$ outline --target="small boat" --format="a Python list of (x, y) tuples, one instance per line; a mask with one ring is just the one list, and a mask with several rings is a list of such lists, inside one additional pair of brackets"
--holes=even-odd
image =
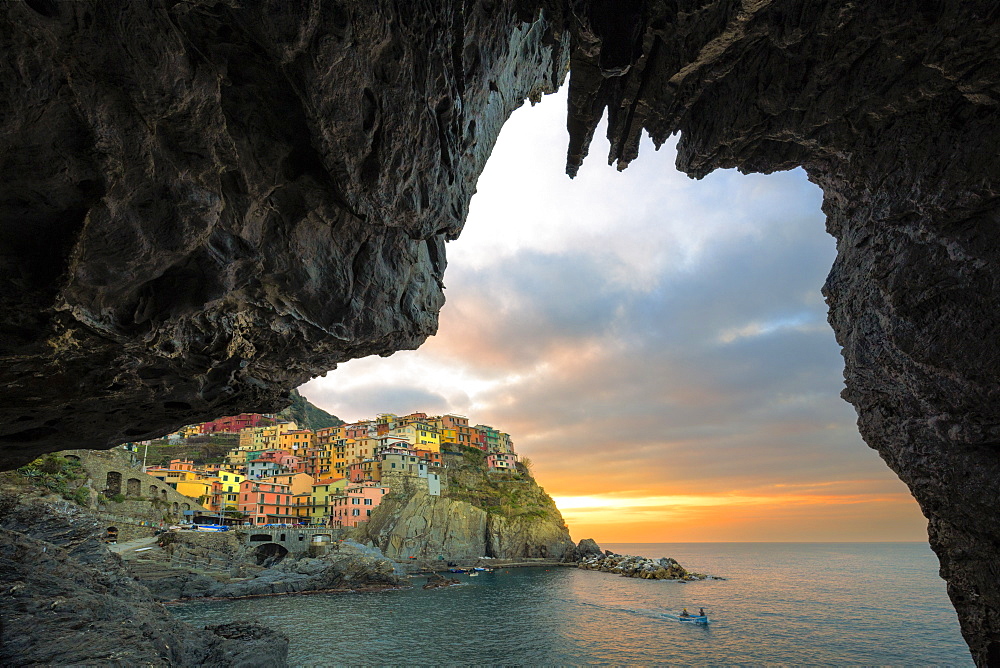
[(675, 617), (677, 621), (685, 623), (700, 624), (708, 624), (710, 619), (706, 616), (691, 615), (685, 616), (679, 615)]
[(479, 576), (479, 572), (475, 571), (477, 570), (472, 570), (467, 573), (469, 577), (474, 577)]
[(707, 615), (676, 615), (670, 612), (665, 615), (676, 622), (682, 622), (686, 624), (708, 624), (709, 620)]

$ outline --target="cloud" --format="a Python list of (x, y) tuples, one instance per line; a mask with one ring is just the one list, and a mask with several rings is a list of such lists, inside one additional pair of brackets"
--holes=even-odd
[[(506, 128), (480, 182), (463, 236), (448, 245), (447, 298), (438, 333), (419, 350), (351, 362), (303, 388), (306, 396), (348, 420), (381, 412), (454, 411), (510, 431), (518, 451), (532, 458), (538, 476), (549, 492), (564, 497), (638, 498), (713, 497), (775, 485), (818, 485), (847, 480), (875, 481), (861, 504), (845, 493), (831, 496), (823, 511), (828, 517), (835, 498), (863, 523), (861, 507), (886, 497), (912, 517), (899, 526), (922, 526), (922, 518), (902, 486), (858, 437), (853, 409), (840, 399), (843, 365), (819, 291), (836, 253), (833, 239), (824, 233), (820, 194), (800, 170), (767, 176), (719, 172), (695, 182), (673, 169), (673, 143), (656, 152), (644, 145), (643, 157), (622, 174), (591, 160), (573, 182), (563, 176), (565, 100), (548, 100), (535, 109), (518, 111)], [(808, 522), (808, 503), (786, 520)], [(830, 526), (848, 526), (843, 517)]]

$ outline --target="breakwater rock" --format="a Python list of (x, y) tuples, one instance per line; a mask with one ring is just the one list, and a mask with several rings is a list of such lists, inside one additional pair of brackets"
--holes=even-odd
[(246, 622), (234, 622), (201, 630), (173, 618), (124, 567), (120, 558), (109, 551), (100, 538), (100, 526), (86, 511), (72, 504), (38, 502), (22, 504), (0, 502), (0, 620), (0, 664), (7, 666), (48, 665), (239, 666), (286, 666), (288, 637), (266, 627)]
[(704, 574), (688, 571), (672, 558), (649, 559), (641, 556), (623, 555), (607, 551), (602, 555), (597, 555), (586, 558), (579, 562), (578, 567), (582, 569), (614, 573), (627, 577), (647, 579), (691, 581), (710, 579), (722, 579)]
[(410, 584), (396, 568), (396, 564), (382, 555), (379, 550), (350, 541), (339, 542), (330, 547), (315, 548), (308, 553), (283, 555), (281, 550), (266, 552), (267, 545), (278, 548), (276, 544), (264, 544), (264, 553), (259, 546), (245, 546), (239, 539), (239, 532), (208, 534), (177, 532), (169, 535), (163, 550), (143, 552), (142, 558), (129, 563), (131, 572), (147, 586), (157, 600), (164, 601), (198, 598), (232, 598), (336, 590), (351, 590), (393, 587)]

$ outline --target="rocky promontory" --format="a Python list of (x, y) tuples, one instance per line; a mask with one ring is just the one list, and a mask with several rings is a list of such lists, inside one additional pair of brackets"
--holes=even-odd
[(662, 580), (695, 581), (709, 579), (723, 579), (716, 577), (688, 571), (675, 560), (667, 557), (652, 559), (640, 556), (623, 555), (608, 551), (603, 554), (594, 555), (583, 559), (578, 563), (578, 568), (619, 574), (625, 577)]
[(462, 452), (444, 454), (448, 480), (439, 495), (432, 495), (419, 480), (402, 478), (393, 483), (393, 492), (385, 497), (368, 522), (358, 527), (353, 536), (358, 542), (375, 545), (388, 557), (397, 561), (428, 560), (468, 561), (486, 557), (500, 559), (545, 559), (560, 561), (576, 549), (564, 520), (555, 504), (522, 465), (516, 473), (490, 473), (482, 463), (486, 453), (466, 447)]

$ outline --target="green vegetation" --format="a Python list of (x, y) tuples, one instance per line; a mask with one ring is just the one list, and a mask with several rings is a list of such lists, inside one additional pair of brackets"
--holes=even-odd
[(556, 510), (549, 498), (530, 476), (526, 468), (519, 467), (519, 473), (488, 472), (486, 468), (486, 453), (478, 449), (459, 446), (462, 458), (451, 456), (448, 460), (448, 490), (445, 496), (460, 501), (465, 501), (492, 514), (512, 518), (548, 517)]
[(238, 445), (238, 435), (210, 435), (193, 437), (175, 445), (164, 440), (155, 440), (149, 446), (139, 445), (136, 453), (140, 459), (145, 458), (147, 466), (168, 466), (170, 459), (189, 459), (200, 465), (203, 464), (223, 462), (229, 450)]
[(50, 453), (41, 457), (5, 476), (5, 481), (26, 491), (32, 491), (38, 494), (55, 493), (82, 506), (89, 506), (90, 490), (84, 483), (86, 476), (79, 462)]
[(291, 406), (278, 413), (281, 418), (295, 422), (300, 429), (310, 429), (314, 430), (342, 425), (344, 421), (312, 404), (296, 390), (292, 390), (290, 395), (292, 402)]

